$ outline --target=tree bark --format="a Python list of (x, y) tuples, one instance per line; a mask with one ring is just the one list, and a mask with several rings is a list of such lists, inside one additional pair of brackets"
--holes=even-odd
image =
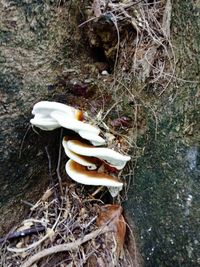
[(68, 33), (60, 30), (66, 25), (66, 20), (65, 8), (61, 16), (61, 7), (55, 4), (48, 4), (48, 1), (40, 1), (40, 4), (33, 1), (6, 1), (0, 1), (0, 90), (0, 100), (1, 140), (0, 138), (1, 153), (0, 186), (1, 190), (0, 203), (0, 233), (9, 229), (14, 222), (17, 222), (24, 212), (25, 205), (21, 204), (21, 200), (29, 201), (34, 203), (45, 189), (44, 187), (49, 183), (48, 161), (44, 146), (48, 146), (52, 161), (53, 169), (58, 147), (53, 147), (55, 143), (59, 143), (59, 138), (55, 140), (58, 134), (46, 133), (41, 133), (41, 137), (31, 130), (29, 121), (31, 117), (31, 111), (34, 104), (40, 100), (52, 99), (53, 92), (53, 88), (52, 84), (55, 80), (57, 76), (57, 70), (62, 62), (57, 59), (62, 55), (63, 41)]
[[(198, 1), (177, 0), (172, 2), (172, 16), (171, 29), (172, 41), (176, 57), (176, 76), (161, 97), (147, 90), (141, 93), (141, 103), (152, 108), (145, 108), (144, 117), (147, 129), (138, 137), (137, 146), (144, 153), (138, 158), (134, 176), (130, 174), (132, 181), (128, 194), (128, 199), (125, 204), (125, 211), (130, 220), (134, 221), (143, 258), (146, 266), (179, 266), (190, 267), (199, 265), (200, 237), (199, 224), (200, 219), (199, 178), (199, 110), (199, 89), (200, 57), (199, 18), (200, 6)], [(7, 230), (25, 214), (21, 200), (33, 202), (39, 197), (50, 180), (48, 158), (45, 151), (47, 146), (52, 162), (52, 172), (54, 172), (57, 158), (59, 138), (59, 131), (50, 133), (40, 132), (40, 137), (30, 129), (26, 135), (33, 104), (43, 99), (52, 99), (76, 105), (77, 96), (71, 98), (66, 85), (66, 78), (69, 82), (71, 73), (75, 73), (73, 78), (78, 78), (82, 72), (88, 78), (88, 62), (87, 56), (88, 50), (84, 37), (77, 37), (78, 28), (76, 19), (80, 20), (82, 12), (80, 5), (73, 6), (74, 1), (58, 1), (61, 5), (53, 1), (23, 1), (19, 0), (11, 1), (5, 0), (0, 2), (0, 63), (0, 77), (1, 99), (0, 116), (2, 129), (1, 140), (1, 159), (0, 182), (1, 193), (0, 200), (0, 233)], [(98, 110), (103, 105), (89, 101), (88, 106)], [(123, 97), (124, 103), (115, 114), (108, 113), (114, 117), (123, 108), (129, 110)], [(104, 97), (108, 101), (113, 92), (108, 92)], [(79, 106), (83, 105), (85, 97), (79, 99)], [(86, 6), (86, 1), (76, 1)], [(150, 85), (146, 81), (145, 90)], [(58, 86), (58, 78), (62, 76)], [(130, 113), (134, 111), (131, 105)]]
[(148, 132), (141, 138), (139, 138), (138, 145), (145, 153), (138, 159), (135, 171), (134, 180), (128, 193), (128, 199), (125, 205), (125, 209), (130, 218), (135, 222), (137, 231), (139, 235), (138, 239), (141, 245), (141, 252), (146, 266), (153, 267), (160, 266), (182, 266), (186, 267), (199, 266), (200, 236), (199, 226), (200, 216), (199, 210), (200, 206), (199, 192), (200, 188), (199, 181), (200, 169), (199, 152), (200, 154), (199, 142), (200, 138), (199, 133), (199, 109), (200, 59), (199, 55), (200, 49), (200, 25), (199, 14), (200, 8), (199, 1), (179, 1), (172, 1), (172, 16), (171, 33), (173, 47), (175, 48), (176, 64), (176, 77), (162, 96), (151, 98), (150, 105), (155, 112), (152, 116), (150, 109), (146, 113)]

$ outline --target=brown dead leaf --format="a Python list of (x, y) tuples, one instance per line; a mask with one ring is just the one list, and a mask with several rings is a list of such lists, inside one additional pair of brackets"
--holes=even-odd
[(102, 206), (101, 209), (100, 213), (96, 221), (97, 225), (100, 227), (104, 225), (109, 225), (114, 232), (115, 233), (115, 237), (117, 244), (116, 250), (117, 256), (118, 258), (123, 250), (123, 247), (125, 238), (126, 228), (126, 223), (122, 214), (122, 207), (119, 205), (115, 205), (107, 204), (109, 205)]
[(122, 117), (116, 119), (111, 122), (111, 125), (116, 128), (122, 127), (123, 128), (131, 128), (133, 126), (133, 122), (132, 122), (131, 118), (130, 118), (126, 116), (122, 116)]

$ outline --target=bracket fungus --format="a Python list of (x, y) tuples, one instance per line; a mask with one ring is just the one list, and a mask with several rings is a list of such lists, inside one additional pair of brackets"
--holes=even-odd
[(52, 111), (57, 111), (63, 113), (64, 113), (69, 116), (74, 118), (79, 119), (79, 115), (80, 113), (74, 108), (70, 106), (66, 105), (62, 103), (50, 101), (41, 101), (37, 103), (36, 103), (33, 108), (32, 113), (33, 115), (37, 115), (39, 114), (45, 117), (49, 117)]
[(42, 101), (35, 104), (32, 111), (34, 118), (30, 120), (31, 124), (43, 130), (50, 131), (55, 129), (61, 127), (72, 130), (76, 132), (83, 138), (89, 141), (93, 144), (97, 146), (105, 144), (105, 140), (99, 136), (101, 130), (95, 126), (89, 124), (82, 121), (83, 117), (83, 113), (81, 111), (67, 105), (61, 103), (48, 101)]
[(101, 161), (106, 161), (106, 165), (110, 165), (116, 169), (122, 169), (130, 158), (129, 156), (125, 156), (111, 149), (99, 147), (88, 145), (77, 140), (70, 140), (65, 136), (62, 143), (66, 154), (70, 159), (66, 164), (65, 168), (68, 175), (74, 180), (82, 184), (98, 186), (106, 186), (113, 197), (117, 196), (120, 190), (121, 191), (123, 187), (123, 183), (119, 181), (117, 177), (111, 175), (104, 172), (104, 168), (100, 173), (100, 168), (96, 171), (91, 171), (98, 168), (95, 160), (99, 159)]
[(92, 157), (95, 157), (107, 162), (107, 163), (113, 167), (114, 167), (119, 170), (123, 169), (126, 163), (130, 160), (130, 156), (126, 156), (121, 154), (120, 153), (108, 148), (102, 147), (97, 147), (89, 145), (88, 145), (77, 140), (68, 140), (66, 144), (67, 148), (71, 151), (80, 155)]
[(66, 164), (65, 168), (68, 175), (74, 180), (82, 184), (88, 185), (101, 186), (105, 186), (118, 187), (122, 188), (123, 184), (123, 183), (118, 180), (117, 178), (112, 176), (105, 173), (100, 173), (97, 171), (91, 170), (87, 170), (86, 167), (81, 165), (74, 161), (70, 159)]
[(65, 153), (68, 157), (69, 158), (78, 163), (91, 169), (96, 169), (97, 167), (95, 163), (94, 164), (94, 159), (91, 157), (83, 156), (78, 154), (74, 152), (69, 149), (68, 149), (66, 137), (64, 137), (62, 143)]
[(89, 145), (78, 140), (70, 140), (66, 137), (64, 137), (62, 143), (65, 153), (69, 159), (65, 166), (66, 171), (69, 176), (70, 177), (77, 182), (87, 185), (103, 186), (107, 186), (112, 196), (116, 196), (123, 186), (123, 183), (116, 177), (106, 173), (104, 169), (100, 171), (101, 168), (98, 169), (98, 162), (103, 162), (115, 169), (115, 170), (119, 170), (123, 169), (126, 163), (131, 159), (130, 156), (123, 155), (111, 149), (104, 147), (97, 147), (105, 144), (105, 140), (100, 135), (100, 129), (83, 121), (83, 113), (79, 110), (61, 103), (46, 101), (42, 101), (34, 105), (32, 113), (35, 117), (30, 120), (31, 124), (43, 130), (50, 131), (60, 127), (72, 130), (80, 135), (84, 139), (89, 141), (94, 145)]

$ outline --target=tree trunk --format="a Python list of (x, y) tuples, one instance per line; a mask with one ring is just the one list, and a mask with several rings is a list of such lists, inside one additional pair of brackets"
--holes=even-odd
[(128, 194), (128, 199), (125, 205), (125, 210), (135, 223), (138, 234), (138, 239), (141, 246), (141, 252), (146, 266), (156, 267), (167, 266), (185, 266), (183, 267), (199, 266), (200, 262), (199, 254), (200, 248), (200, 230), (199, 226), (200, 218), (200, 199), (199, 195), (200, 187), (199, 179), (200, 175), (200, 150), (199, 143), (200, 139), (199, 130), (199, 112), (200, 108), (199, 101), (200, 61), (199, 52), (200, 54), (200, 27), (199, 14), (200, 8), (199, 1), (172, 1), (172, 22), (171, 26), (172, 42), (175, 49), (175, 54), (177, 63), (175, 77), (170, 86), (161, 97), (151, 99), (150, 105), (156, 114), (151, 114), (150, 110), (147, 111), (146, 116), (148, 124), (148, 130), (145, 136), (139, 139), (138, 146), (144, 150), (144, 154), (138, 159), (132, 184)]
[[(108, 113), (111, 119), (121, 112), (134, 117), (133, 108), (128, 107), (126, 96), (121, 100), (121, 95), (117, 95), (117, 88), (107, 87), (111, 74), (103, 84), (97, 77), (110, 63), (112, 72), (114, 66), (111, 49), (107, 45), (106, 37), (113, 38), (112, 46), (116, 39), (116, 29), (111, 25), (115, 32), (114, 37), (107, 32), (106, 36), (101, 35), (101, 28), (95, 27), (99, 37), (89, 43), (105, 40), (103, 49), (97, 46), (91, 51), (86, 40), (87, 30), (80, 36), (77, 23), (83, 20), (82, 16), (90, 2), (82, 1), (40, 1), (2, 0), (0, 4), (0, 41), (1, 49), (0, 53), (1, 123), (2, 128), (1, 141), (1, 159), (0, 182), (1, 189), (0, 206), (0, 233), (6, 231), (25, 214), (25, 207), (21, 200), (34, 203), (42, 193), (55, 175), (55, 169), (57, 161), (59, 138), (59, 130), (51, 133), (45, 133), (41, 131), (39, 135), (30, 129), (27, 131), (33, 105), (43, 99), (57, 100), (80, 107), (87, 106), (100, 117), (100, 109), (110, 101), (111, 97), (118, 97), (119, 101), (116, 106), (116, 110)], [(148, 89), (153, 88), (146, 80), (140, 100), (144, 107), (141, 122), (146, 121), (145, 131), (138, 132), (137, 149), (132, 152), (138, 158), (134, 175), (130, 174), (131, 182), (127, 200), (124, 205), (125, 212), (130, 222), (134, 222), (142, 255), (146, 266), (181, 266), (188, 267), (200, 265), (199, 253), (200, 249), (199, 209), (200, 205), (199, 193), (200, 189), (199, 180), (200, 169), (199, 154), (199, 111), (198, 106), (199, 88), (199, 55), (200, 45), (198, 16), (200, 9), (199, 1), (178, 0), (172, 3), (172, 15), (171, 32), (176, 61), (176, 72), (169, 87), (159, 96)], [(86, 92), (83, 85), (83, 91), (77, 91), (73, 86), (73, 79), (84, 80), (90, 90)], [(150, 73), (150, 69), (146, 69), (147, 73), (141, 73), (141, 77), (146, 78)], [(95, 60), (102, 61), (107, 64), (93, 64)], [(103, 85), (99, 93), (95, 95), (97, 87), (101, 87)], [(156, 46), (150, 56), (155, 55)], [(94, 83), (88, 86), (88, 81)], [(99, 103), (100, 95), (103, 100)], [(150, 5), (154, 1), (148, 1)], [(114, 73), (114, 79), (118, 76)], [(138, 152), (142, 151), (138, 157)]]
[(40, 100), (45, 99), (51, 99), (53, 94), (53, 88), (52, 84), (55, 80), (57, 76), (57, 70), (63, 62), (58, 60), (62, 55), (62, 51), (67, 33), (63, 29), (66, 25), (66, 17), (65, 10), (55, 4), (48, 4), (48, 1), (41, 1), (41, 3), (35, 3), (38, 1), (18, 1), (1, 1), (0, 6), (0, 62), (1, 114), (0, 113), (1, 127), (1, 159), (0, 182), (1, 191), (0, 202), (0, 232), (8, 230), (13, 223), (18, 221), (24, 212), (25, 204), (21, 204), (21, 200), (28, 201), (34, 203), (42, 193), (49, 182), (48, 160), (45, 148), (47, 145), (54, 168), (56, 147), (52, 150), (54, 143), (59, 143), (59, 139), (55, 140), (57, 135), (49, 133), (39, 136), (30, 129), (30, 125), (31, 111), (34, 104)]

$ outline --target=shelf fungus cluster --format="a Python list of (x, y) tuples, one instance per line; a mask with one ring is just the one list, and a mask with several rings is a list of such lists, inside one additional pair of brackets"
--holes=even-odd
[(63, 127), (74, 131), (80, 135), (80, 140), (74, 139), (75, 138), (64, 137), (62, 143), (65, 153), (69, 159), (65, 167), (67, 174), (74, 180), (79, 183), (87, 185), (103, 186), (107, 186), (113, 197), (122, 189), (123, 185), (119, 178), (113, 175), (113, 170), (118, 171), (122, 169), (130, 159), (130, 156), (126, 156), (106, 147), (102, 147), (106, 142), (100, 135), (100, 129), (97, 127), (84, 122), (84, 117), (82, 112), (74, 108), (61, 103), (45, 101), (42, 101), (34, 105), (32, 113), (35, 117), (30, 120), (31, 124), (45, 131), (50, 131), (60, 127)]
[(100, 129), (87, 123), (83, 122), (83, 113), (79, 110), (61, 103), (55, 102), (45, 101), (41, 101), (34, 105), (32, 112), (34, 118), (30, 120), (31, 124), (41, 129), (46, 131), (50, 131), (55, 129), (61, 127), (72, 130), (76, 132), (83, 138), (90, 141), (93, 145), (98, 146), (105, 144), (105, 140), (99, 136), (100, 132)]

